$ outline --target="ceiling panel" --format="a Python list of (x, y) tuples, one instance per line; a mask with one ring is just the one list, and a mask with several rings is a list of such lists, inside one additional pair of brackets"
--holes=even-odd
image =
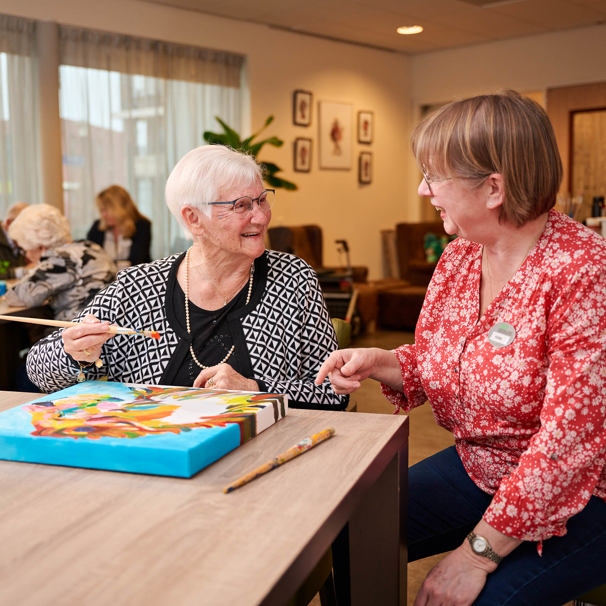
[[(606, 22), (606, 0), (304, 0), (187, 0), (143, 0), (149, 2), (230, 18), (277, 27), (306, 34), (324, 37), (411, 54), (454, 48), (474, 44), (593, 25)], [(417, 36), (399, 36), (393, 32), (399, 25), (422, 25), (426, 30)]]

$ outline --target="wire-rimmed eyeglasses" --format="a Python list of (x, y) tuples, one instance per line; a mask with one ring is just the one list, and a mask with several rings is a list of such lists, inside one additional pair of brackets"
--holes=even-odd
[(434, 183), (434, 184), (457, 179), (468, 180), (477, 180), (479, 184), (489, 177), (493, 173), (488, 173), (475, 176), (467, 176), (445, 177), (434, 177), (429, 174), (425, 168), (422, 168), (423, 179), (424, 179), (428, 187), (431, 198), (435, 195), (431, 184)]
[(265, 189), (258, 197), (254, 198), (247, 196), (243, 196), (231, 201), (223, 201), (209, 202), (208, 205), (231, 205), (231, 210), (237, 214), (241, 214), (251, 212), (255, 201), (263, 212), (269, 212), (275, 198), (275, 189)]
[(434, 193), (431, 184), (434, 183), (439, 183), (444, 181), (453, 180), (453, 177), (432, 177), (423, 167), (422, 171), (423, 177), (428, 187), (431, 196), (433, 197)]

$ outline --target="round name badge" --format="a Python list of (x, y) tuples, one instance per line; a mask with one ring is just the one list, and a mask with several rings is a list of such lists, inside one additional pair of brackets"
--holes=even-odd
[(498, 348), (508, 346), (514, 341), (516, 334), (515, 328), (510, 324), (506, 322), (499, 322), (491, 328), (488, 334), (488, 340), (494, 347)]

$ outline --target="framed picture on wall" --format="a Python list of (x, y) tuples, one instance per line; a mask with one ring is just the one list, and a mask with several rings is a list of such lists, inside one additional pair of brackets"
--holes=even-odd
[(301, 126), (308, 126), (311, 124), (312, 110), (312, 102), (313, 96), (311, 92), (302, 90), (295, 90), (293, 93), (293, 124)]
[(310, 172), (311, 168), (311, 154), (312, 142), (311, 138), (296, 138), (294, 142), (294, 148), (293, 152), (294, 156), (294, 170), (297, 172)]
[(319, 167), (325, 169), (339, 169), (350, 170), (352, 161), (352, 104), (344, 103), (320, 101), (319, 106)]
[(359, 156), (358, 175), (358, 180), (360, 184), (370, 184), (372, 181), (372, 162), (373, 160), (371, 152), (360, 152)]
[(374, 117), (373, 112), (367, 111), (358, 111), (357, 130), (357, 139), (359, 143), (371, 144), (373, 140), (374, 126)]

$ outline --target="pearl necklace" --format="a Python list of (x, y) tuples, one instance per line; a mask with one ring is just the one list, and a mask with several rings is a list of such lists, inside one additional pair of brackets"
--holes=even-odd
[[(186, 254), (185, 275), (185, 309), (187, 334), (191, 336), (189, 304), (189, 263), (191, 248), (189, 248)], [(252, 263), (249, 271), (248, 288), (245, 306), (249, 304), (252, 292), (254, 271), (254, 263)], [(197, 358), (193, 349), (193, 339), (191, 340), (189, 348), (192, 358), (198, 367), (205, 369), (210, 367), (201, 363)], [(221, 361), (216, 364), (216, 365), (224, 363), (229, 359), (235, 349), (235, 343)], [(225, 297), (225, 305), (229, 302)]]

